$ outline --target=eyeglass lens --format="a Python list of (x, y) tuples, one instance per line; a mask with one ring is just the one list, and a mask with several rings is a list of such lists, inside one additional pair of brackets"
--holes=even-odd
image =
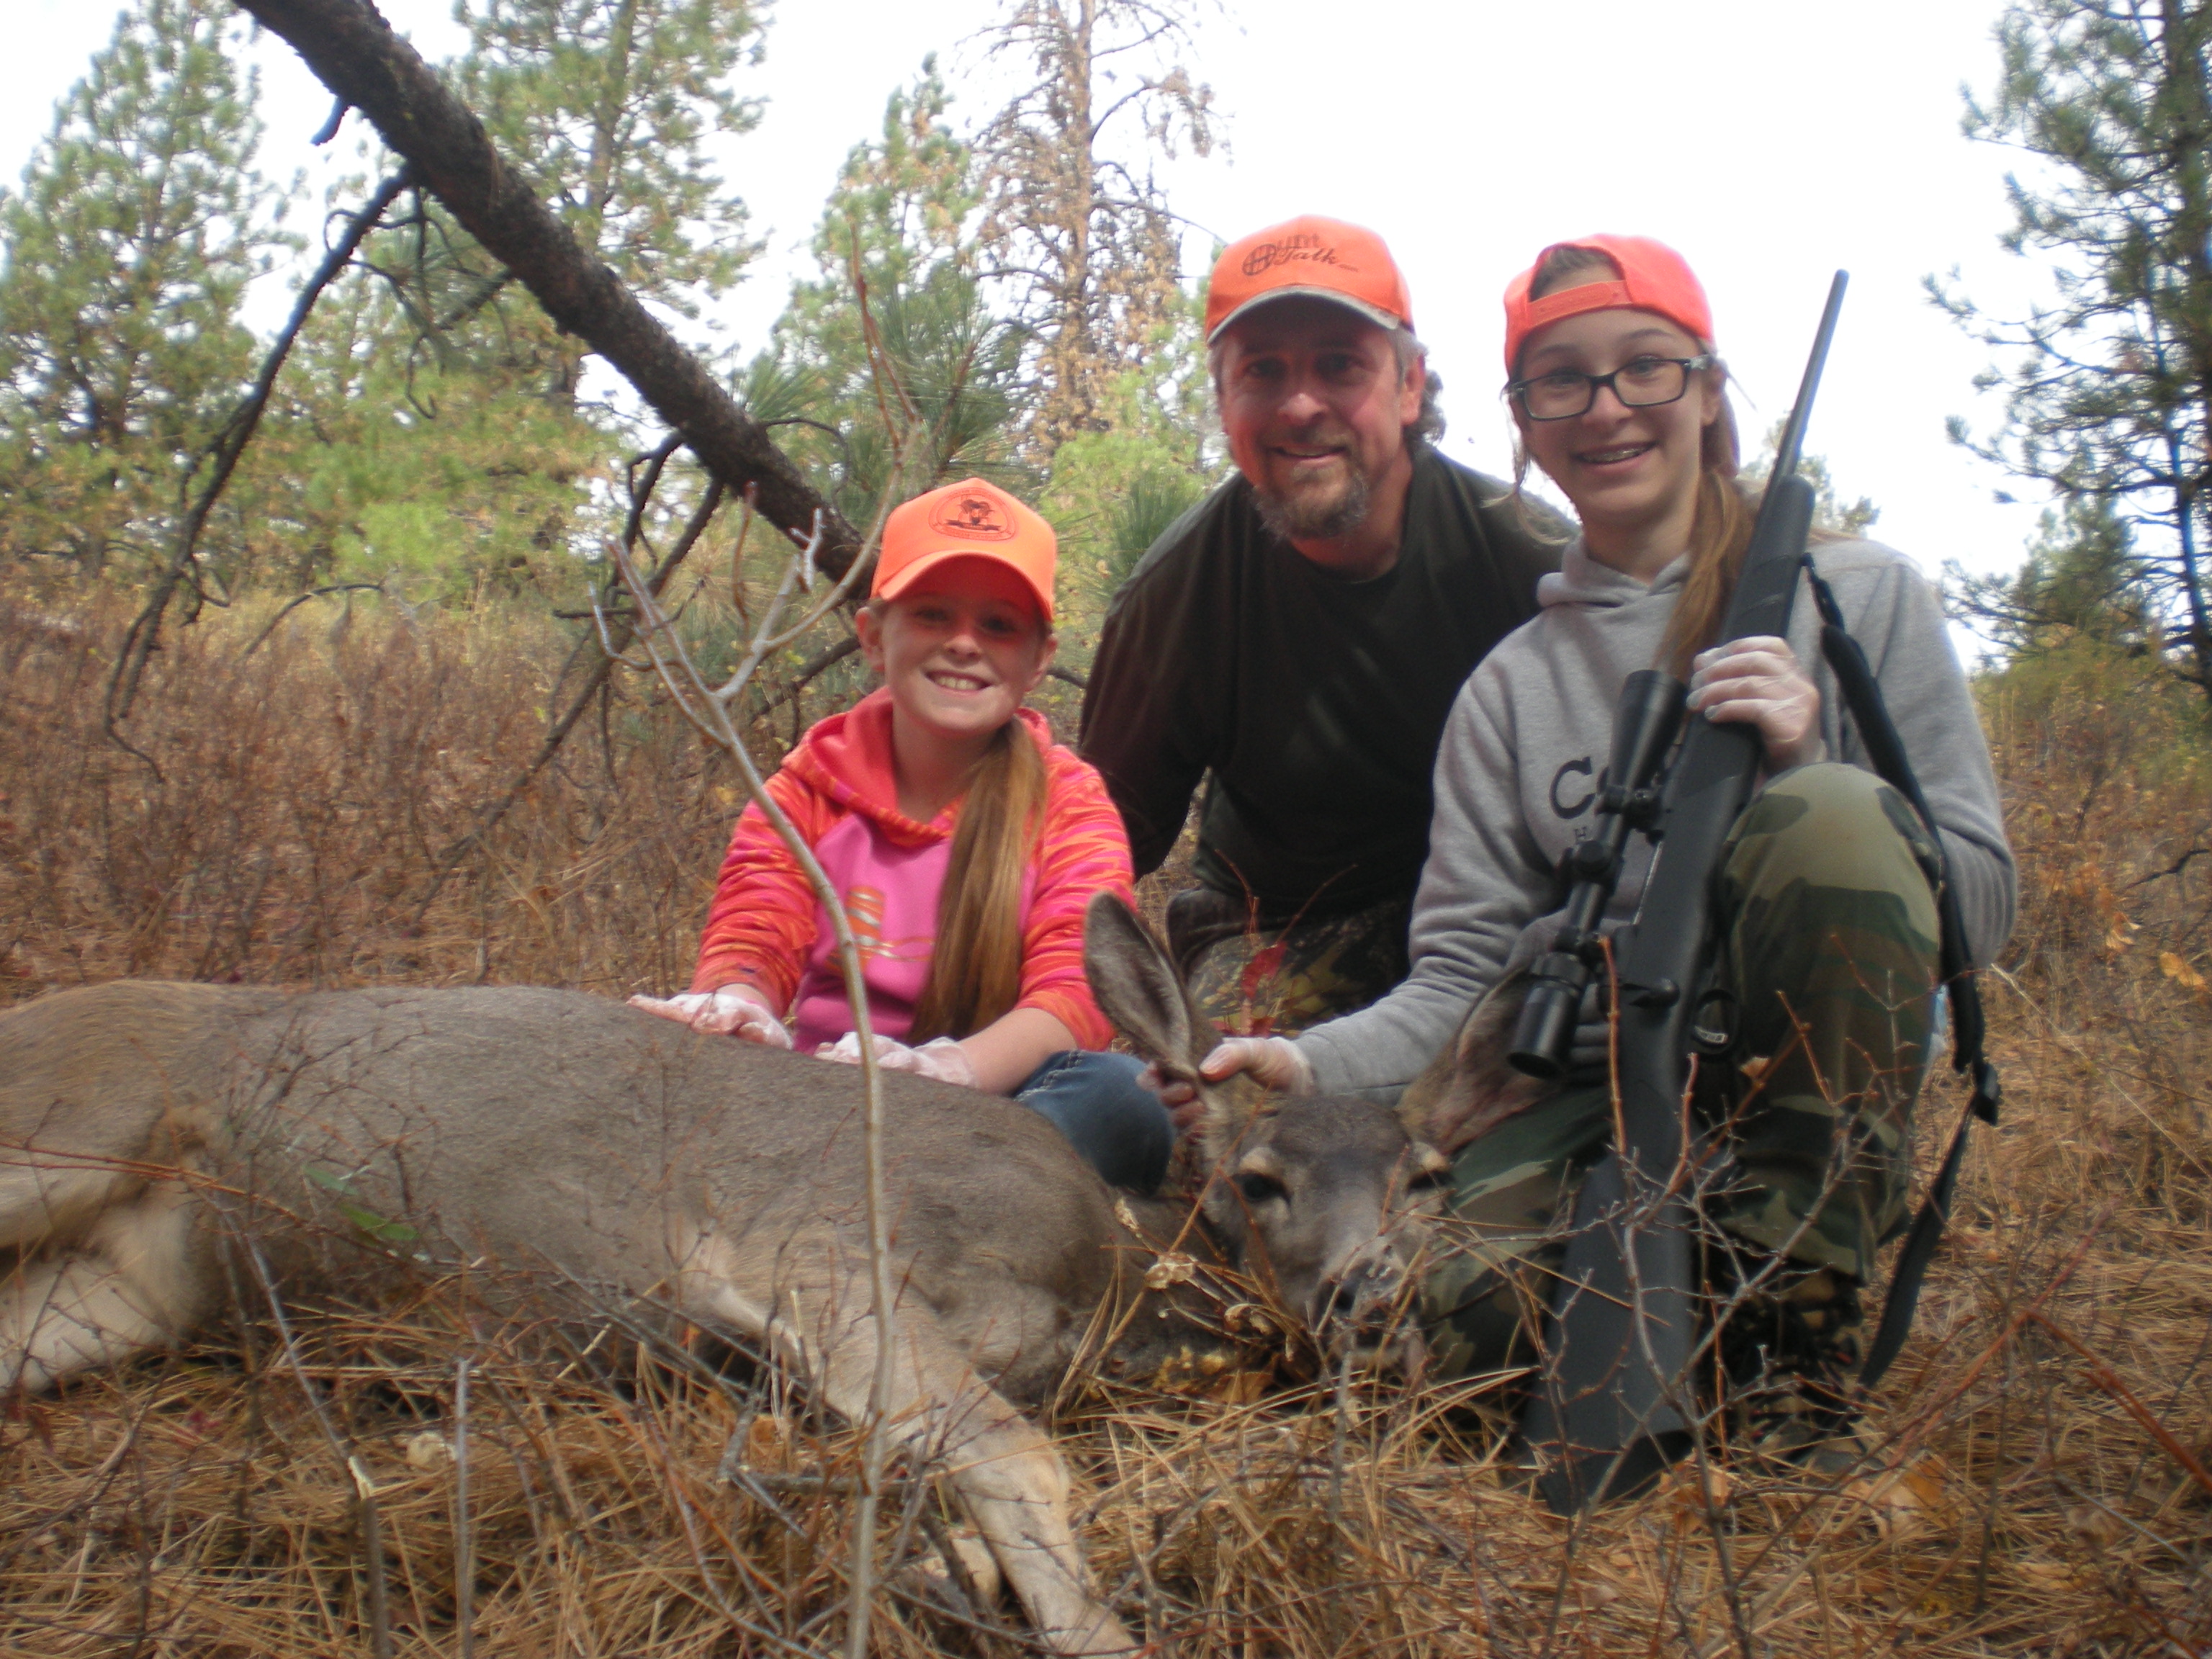
[(1606, 375), (1595, 376), (1568, 370), (1534, 377), (1522, 382), (1519, 389), (1528, 413), (1535, 419), (1556, 419), (1582, 415), (1593, 406), (1598, 387), (1610, 386), (1620, 401), (1628, 407), (1647, 407), (1676, 401), (1686, 393), (1689, 368), (1681, 360), (1641, 356)]

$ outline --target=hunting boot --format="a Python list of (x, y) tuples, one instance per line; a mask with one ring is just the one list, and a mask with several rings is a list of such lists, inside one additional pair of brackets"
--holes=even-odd
[(1723, 1395), (1722, 1418), (1733, 1448), (1741, 1455), (1794, 1465), (1816, 1473), (1841, 1474), (1861, 1465), (1869, 1450), (1862, 1431), (1857, 1376), (1865, 1342), (1858, 1285), (1843, 1273), (1784, 1261), (1748, 1290), (1735, 1296), (1717, 1345)]

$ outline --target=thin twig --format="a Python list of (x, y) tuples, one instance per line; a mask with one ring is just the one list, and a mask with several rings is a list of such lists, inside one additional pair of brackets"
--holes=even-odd
[[(412, 181), (412, 168), (404, 167), (383, 182), (352, 219), (300, 293), (286, 325), (267, 353), (255, 382), (216, 436), (212, 449), (213, 471), (185, 513), (173, 540), (170, 557), (142, 611), (125, 632), (109, 683), (104, 712), (105, 728), (112, 739), (136, 754), (117, 729), (131, 711), (150, 653), (158, 647), (161, 623), (195, 557), (200, 534), (258, 428), (277, 377), (322, 292), (342, 271), (392, 202)], [(148, 757), (140, 756), (160, 776), (159, 769)]]
[(456, 1614), (462, 1659), (474, 1659), (473, 1616), (474, 1559), (472, 1525), (469, 1500), (468, 1391), (471, 1362), (465, 1354), (456, 1363), (453, 1449), (455, 1470), (456, 1539), (455, 1542)]

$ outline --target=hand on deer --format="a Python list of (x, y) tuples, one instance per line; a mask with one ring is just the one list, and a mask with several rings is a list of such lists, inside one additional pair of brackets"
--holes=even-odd
[(637, 994), (629, 1000), (630, 1005), (650, 1013), (682, 1023), (702, 1033), (733, 1036), (764, 1046), (789, 1049), (793, 1046), (790, 1033), (761, 994), (742, 982), (733, 982), (710, 992), (687, 993), (663, 1000)]
[[(1277, 1093), (1307, 1096), (1316, 1091), (1310, 1065), (1291, 1041), (1279, 1036), (1224, 1038), (1204, 1059), (1199, 1070), (1207, 1083), (1219, 1083), (1241, 1072), (1249, 1073), (1261, 1085)], [(1169, 1109), (1179, 1133), (1194, 1130), (1204, 1115), (1196, 1085), (1185, 1079), (1164, 1077), (1155, 1062), (1140, 1073), (1140, 1082), (1158, 1094)]]
[[(977, 1088), (977, 1074), (967, 1051), (953, 1038), (940, 1036), (917, 1047), (909, 1047), (882, 1035), (872, 1036), (876, 1063), (884, 1069), (908, 1072), (963, 1087)], [(816, 1049), (816, 1057), (858, 1066), (860, 1055), (857, 1032), (848, 1032), (834, 1043), (823, 1044)]]
[(1759, 733), (1771, 771), (1778, 772), (1826, 758), (1826, 745), (1819, 729), (1820, 693), (1805, 674), (1788, 641), (1775, 636), (1751, 636), (1700, 653), (1693, 660), (1687, 707), (1715, 720), (1753, 723)]

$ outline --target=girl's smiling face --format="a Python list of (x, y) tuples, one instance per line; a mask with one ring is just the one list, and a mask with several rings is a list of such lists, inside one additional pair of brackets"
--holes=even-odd
[[(1532, 420), (1516, 398), (1512, 407), (1528, 455), (1562, 489), (1578, 513), (1591, 553), (1612, 563), (1619, 555), (1642, 555), (1636, 562), (1656, 564), (1631, 572), (1644, 578), (1686, 550), (1694, 515), (1705, 430), (1721, 413), (1721, 393), (1713, 371), (1693, 373), (1685, 396), (1670, 404), (1631, 408), (1609, 388), (1598, 389), (1590, 408), (1580, 416), (1547, 421)], [(1522, 380), (1562, 370), (1595, 376), (1611, 374), (1640, 357), (1691, 359), (1702, 354), (1701, 344), (1680, 326), (1652, 313), (1625, 309), (1585, 312), (1551, 324), (1529, 337), (1516, 369)]]
[(933, 566), (891, 600), (862, 608), (855, 623), (863, 653), (887, 683), (896, 714), (911, 726), (914, 735), (958, 748), (979, 746), (1008, 721), (1048, 669), (1057, 645), (1024, 579), (1006, 564), (985, 556), (959, 556)]

